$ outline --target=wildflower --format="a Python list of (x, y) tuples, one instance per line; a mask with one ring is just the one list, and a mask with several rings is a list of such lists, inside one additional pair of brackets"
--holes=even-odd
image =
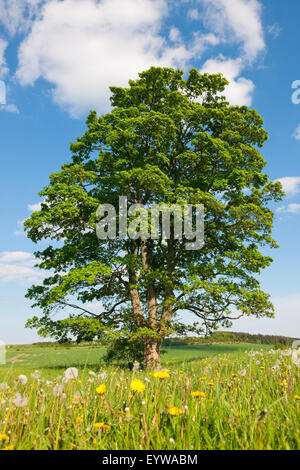
[(183, 412), (180, 408), (176, 407), (172, 407), (170, 408), (169, 409), (169, 414), (173, 416), (177, 416), (183, 413)]
[(156, 378), (165, 379), (170, 377), (170, 375), (165, 371), (158, 371), (153, 374), (153, 376)]
[(26, 407), (28, 403), (28, 399), (24, 394), (23, 398), (20, 393), (16, 393), (14, 397), (13, 402), (16, 407)]
[(210, 386), (214, 386), (215, 385), (214, 382), (208, 382), (209, 387)]
[(95, 423), (94, 426), (94, 427), (99, 429), (100, 428), (104, 430), (108, 430), (109, 429), (109, 425), (107, 425), (103, 422), (97, 422), (99, 423)]
[(191, 394), (193, 397), (200, 397), (205, 398), (206, 396), (207, 395), (203, 392), (196, 390), (198, 391), (192, 391)]
[(294, 398), (296, 400), (300, 400), (300, 395), (295, 395)]
[(96, 377), (96, 373), (92, 371), (89, 371), (90, 378), (91, 377)]
[(102, 380), (105, 380), (106, 376), (107, 378), (107, 374), (105, 371), (101, 373), (97, 376)]
[(100, 384), (102, 385), (99, 385), (96, 389), (97, 394), (102, 395), (104, 395), (106, 392), (106, 385), (104, 384)]
[(64, 377), (65, 381), (70, 381), (68, 380), (76, 379), (78, 376), (78, 371), (75, 367), (71, 367), (67, 369), (66, 370), (64, 373)]
[(9, 436), (5, 434), (0, 434), (0, 440), (9, 440)]
[(41, 374), (40, 375), (40, 371), (36, 370), (35, 369), (34, 373), (31, 373), (31, 376), (35, 379), (39, 379)]
[(206, 377), (200, 377), (199, 380), (201, 381), (205, 381), (206, 379)]
[(243, 369), (239, 371), (239, 375), (242, 376), (242, 377), (246, 375), (247, 371), (246, 369)]
[(14, 450), (14, 445), (10, 445), (5, 447), (1, 450), (7, 451)]
[(146, 387), (143, 382), (137, 379), (135, 379), (131, 382), (130, 386), (131, 390), (137, 392), (141, 393), (145, 391)]
[(9, 388), (9, 384), (8, 386), (7, 382), (4, 382), (0, 384), (0, 390), (3, 391), (8, 390)]
[(22, 374), (18, 377), (18, 380), (22, 385), (26, 385), (28, 380), (26, 376)]
[(56, 397), (57, 396), (61, 395), (63, 390), (63, 386), (61, 385), (56, 384), (53, 388), (53, 393)]
[(76, 422), (77, 426), (78, 424), (82, 424), (83, 422), (83, 418), (79, 416), (76, 418)]

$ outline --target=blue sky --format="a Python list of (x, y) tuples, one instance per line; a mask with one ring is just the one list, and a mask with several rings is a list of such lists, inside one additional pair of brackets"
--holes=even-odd
[(234, 323), (232, 330), (300, 337), (300, 255), (299, 244), (300, 222), (300, 104), (292, 103), (292, 95), (298, 89), (292, 89), (292, 83), (300, 78), (298, 45), (300, 38), (299, 24), (300, 4), (297, 0), (289, 0), (288, 7), (280, 0), (126, 0), (0, 0), (0, 80), (5, 84), (6, 100), (0, 99), (1, 172), (0, 177), (1, 198), (0, 267), (0, 339), (8, 343), (25, 343), (39, 340), (35, 332), (24, 328), (25, 322), (33, 313), (24, 295), (28, 286), (41, 280), (42, 275), (33, 268), (32, 252), (35, 248), (23, 233), (22, 221), (28, 217), (39, 201), (37, 194), (48, 181), (49, 174), (57, 170), (70, 158), (69, 143), (84, 132), (86, 115), (91, 108), (103, 113), (109, 110), (109, 85), (126, 86), (128, 79), (137, 77), (137, 73), (154, 65), (178, 67), (186, 70), (195, 67), (204, 72), (222, 72), (231, 83), (225, 93), (232, 104), (245, 104), (258, 110), (265, 120), (265, 127), (271, 137), (261, 152), (268, 163), (266, 169), (273, 180), (280, 179), (287, 194), (285, 200), (275, 206), (276, 216), (274, 236), (281, 246), (272, 252), (274, 263), (261, 276), (262, 286), (272, 297), (276, 310), (276, 319), (243, 319)]

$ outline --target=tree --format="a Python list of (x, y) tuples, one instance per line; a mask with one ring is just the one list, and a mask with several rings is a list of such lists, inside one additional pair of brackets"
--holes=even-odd
[[(30, 319), (26, 326), (38, 328), (39, 334), (51, 336), (61, 341), (76, 337), (78, 341), (102, 337), (108, 335), (143, 342), (145, 366), (151, 367), (160, 360), (160, 347), (165, 336), (190, 330), (207, 333), (218, 325), (227, 326), (233, 319), (243, 315), (274, 316), (273, 307), (268, 295), (261, 290), (257, 275), (273, 261), (260, 251), (264, 246), (277, 247), (271, 236), (273, 215), (268, 202), (280, 200), (283, 195), (280, 183), (272, 183), (263, 171), (266, 163), (259, 151), (267, 138), (262, 119), (256, 111), (245, 106), (230, 106), (222, 94), (228, 82), (221, 74), (201, 74), (195, 69), (190, 70), (187, 79), (183, 79), (184, 71), (153, 67), (139, 74), (137, 81), (129, 80), (129, 88), (111, 87), (112, 112), (99, 116), (94, 110), (88, 115), (86, 132), (71, 145), (72, 161), (62, 166), (61, 171), (50, 175), (50, 184), (39, 193), (44, 199), (40, 209), (24, 223), (30, 239), (35, 242), (45, 239), (52, 241), (47, 248), (35, 253), (39, 268), (52, 271), (42, 284), (31, 287), (27, 294), (34, 306), (42, 309), (42, 316)], [(166, 241), (160, 231), (157, 239), (141, 235), (139, 239), (121, 238), (118, 231), (115, 239), (98, 240), (95, 230), (98, 206), (109, 203), (118, 208), (119, 196), (128, 196), (128, 204), (143, 204), (147, 209), (152, 204), (203, 204), (205, 208), (205, 243), (202, 249), (186, 250), (186, 238), (176, 239), (173, 229)], [(178, 312), (182, 317), (188, 312), (194, 313), (196, 322), (189, 326), (178, 320)], [(62, 308), (70, 316), (54, 320), (52, 312)], [(86, 305), (93, 302), (102, 303), (99, 314)]]

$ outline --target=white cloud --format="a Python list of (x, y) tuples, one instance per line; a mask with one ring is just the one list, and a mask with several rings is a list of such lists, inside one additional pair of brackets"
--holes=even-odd
[(300, 191), (300, 177), (285, 177), (275, 180), (275, 182), (279, 182), (282, 184), (283, 190), (286, 194), (288, 196), (293, 196), (299, 193)]
[(39, 202), (34, 204), (30, 204), (26, 207), (32, 212), (39, 211), (41, 210), (41, 204), (43, 203)]
[(17, 222), (17, 229), (14, 233), (14, 235), (21, 236), (25, 236), (24, 225), (24, 223), (26, 219), (22, 220), (21, 220)]
[(196, 9), (192, 9), (188, 10), (187, 15), (188, 18), (192, 20), (196, 20), (200, 18), (200, 16), (199, 11), (195, 8)]
[(29, 33), (19, 48), (19, 62), (17, 77), (22, 85), (32, 85), (40, 76), (54, 85), (53, 92), (54, 101), (75, 116), (81, 115), (91, 108), (102, 111), (108, 108), (109, 86), (114, 85), (126, 86), (129, 78), (137, 78), (137, 73), (154, 65), (176, 66), (185, 64), (192, 56), (191, 50), (182, 44), (170, 46), (164, 37), (159, 33), (162, 21), (167, 14), (167, 0), (103, 0), (99, 3), (94, 0), (67, 0), (63, 1), (51, 0), (43, 8), (40, 18), (35, 20)]
[(251, 60), (255, 59), (257, 55), (265, 49), (265, 44), (263, 27), (261, 17), (261, 3), (257, 0), (202, 0), (207, 5), (206, 12), (206, 21), (209, 27), (220, 32), (226, 41), (234, 40), (242, 44), (244, 55), (247, 59)]
[(252, 93), (254, 89), (254, 83), (250, 80), (239, 76), (243, 68), (243, 63), (242, 59), (227, 59), (221, 55), (215, 59), (209, 59), (201, 68), (201, 73), (222, 73), (226, 79), (231, 83), (226, 87), (225, 92), (226, 97), (232, 105), (250, 105), (252, 100)]
[[(19, 114), (19, 111), (16, 105), (12, 104), (7, 104), (6, 88), (6, 84), (2, 79), (6, 78), (9, 73), (9, 69), (7, 66), (5, 58), (5, 52), (8, 45), (7, 41), (1, 38), (0, 39), (0, 111), (4, 111), (12, 113)], [(1, 3), (0, 6), (1, 8)]]
[(282, 29), (278, 23), (274, 23), (273, 25), (267, 27), (267, 32), (272, 35), (276, 40)]
[(0, 39), (0, 79), (5, 77), (8, 74), (9, 70), (7, 67), (5, 59), (5, 53), (8, 43), (8, 42), (1, 38)]
[(296, 140), (300, 140), (300, 123), (295, 130), (293, 134), (293, 136)]
[(278, 213), (283, 213), (281, 212), (287, 213), (296, 214), (300, 212), (300, 204), (293, 203), (286, 206), (282, 206), (280, 207), (275, 211)]
[(38, 13), (40, 7), (44, 0), (0, 0), (0, 21), (11, 36), (28, 30), (34, 18)]
[(10, 262), (23, 261), (28, 260), (32, 258), (32, 254), (27, 252), (3, 252), (1, 253), (0, 254), (0, 262)]
[(14, 282), (18, 283), (22, 285), (26, 285), (32, 283), (38, 283), (42, 281), (46, 273), (33, 267), (37, 260), (33, 256), (31, 253), (25, 252), (2, 252), (0, 255), (0, 282)]
[[(107, 111), (109, 106), (109, 85), (127, 86), (129, 78), (137, 78), (137, 73), (152, 66), (167, 66), (184, 68), (194, 58), (199, 58), (207, 48), (215, 46), (221, 42), (232, 42), (232, 37), (243, 45), (247, 58), (253, 59), (264, 47), (259, 4), (256, 0), (228, 0), (231, 9), (224, 0), (204, 0), (207, 8), (206, 21), (210, 31), (204, 34), (200, 24), (191, 33), (191, 40), (183, 42), (179, 30), (171, 26), (168, 37), (162, 30), (163, 22), (171, 10), (171, 4), (168, 10), (168, 0), (81, 0), (50, 0), (43, 5), (38, 17), (33, 22), (29, 33), (20, 45), (17, 78), (22, 85), (33, 85), (38, 78), (43, 78), (53, 85), (52, 93), (55, 102), (74, 116), (81, 116), (92, 109), (102, 112)], [(233, 83), (228, 89), (229, 100), (234, 104), (251, 104), (251, 94), (254, 87), (253, 83), (240, 75), (245, 64), (243, 59), (226, 59), (222, 56), (207, 62), (204, 68), (215, 71), (222, 71)], [(197, 14), (189, 12), (196, 19)]]
[(171, 41), (175, 43), (178, 42), (182, 42), (181, 37), (180, 31), (176, 27), (172, 27), (170, 30), (169, 37)]
[(5, 105), (1, 105), (0, 107), (0, 111), (5, 111), (14, 114), (19, 114), (20, 112), (18, 108), (15, 104), (9, 104)]
[(228, 80), (231, 84), (225, 89), (225, 94), (229, 102), (233, 105), (245, 105), (250, 106), (252, 102), (252, 95), (255, 87), (253, 82), (241, 75), (246, 67), (265, 49), (264, 33), (261, 16), (261, 3), (257, 0), (202, 0), (206, 7), (205, 14), (205, 21), (207, 26), (218, 34), (219, 42), (227, 43), (234, 42), (241, 44), (243, 54), (239, 57), (234, 59), (224, 57), (222, 54), (215, 58), (210, 59), (201, 67), (201, 72), (212, 73), (217, 73), (221, 72)]

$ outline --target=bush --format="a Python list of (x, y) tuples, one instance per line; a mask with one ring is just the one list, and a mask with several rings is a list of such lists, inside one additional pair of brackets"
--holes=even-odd
[(107, 351), (104, 357), (104, 361), (110, 363), (115, 362), (124, 363), (128, 363), (129, 367), (136, 361), (142, 365), (144, 360), (144, 347), (142, 343), (130, 341), (129, 339), (126, 338), (122, 339), (118, 339), (109, 344)]

